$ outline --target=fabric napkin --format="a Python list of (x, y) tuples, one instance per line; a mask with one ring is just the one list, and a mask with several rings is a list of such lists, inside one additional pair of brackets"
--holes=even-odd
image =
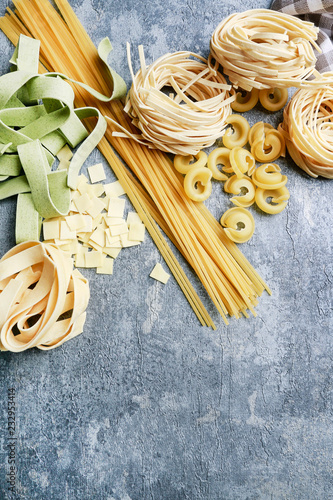
[(312, 22), (321, 29), (319, 31), (317, 42), (323, 52), (317, 58), (316, 69), (321, 72), (333, 71), (333, 45), (332, 41), (333, 37), (333, 0), (272, 0), (271, 9), (279, 11), (288, 14), (297, 16), (304, 20)]

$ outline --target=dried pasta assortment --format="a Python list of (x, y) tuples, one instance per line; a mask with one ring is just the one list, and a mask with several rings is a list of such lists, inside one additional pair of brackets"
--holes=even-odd
[[(56, 0), (61, 17), (47, 0), (17, 0), (15, 13), (11, 12), (0, 20), (0, 27), (16, 45), (21, 33), (41, 40), (40, 73), (57, 72), (70, 75), (72, 98), (63, 98), (60, 91), (56, 96), (61, 105), (52, 109), (60, 124), (50, 128), (49, 133), (60, 132), (62, 115), (71, 115), (75, 105), (86, 110), (76, 112), (77, 120), (93, 115), (101, 122), (104, 115), (109, 123), (103, 140), (88, 122), (86, 127), (99, 142), (99, 148), (107, 159), (136, 210), (138, 219), (130, 223), (122, 219), (123, 203), (118, 199), (113, 200), (102, 192), (98, 184), (88, 187), (87, 179), (78, 176), (83, 157), (71, 158), (64, 144), (57, 143), (60, 164), (57, 175), (67, 181), (66, 196), (58, 196), (55, 189), (48, 187), (49, 196), (62, 200), (65, 205), (54, 212), (43, 207), (57, 204), (33, 194), (41, 191), (39, 186), (31, 188), (31, 179), (38, 177), (31, 158), (39, 158), (48, 181), (43, 134), (17, 144), (17, 153), (26, 175), (8, 181), (5, 189), (0, 190), (0, 198), (19, 193), (18, 211), (22, 216), (17, 232), (24, 242), (32, 228), (25, 232), (26, 220), (33, 220), (35, 235), (44, 216), (44, 237), (54, 243), (45, 242), (40, 253), (58, 261), (60, 249), (76, 255), (76, 265), (91, 268), (92, 264), (111, 275), (113, 259), (122, 247), (141, 243), (147, 228), (201, 323), (216, 327), (158, 228), (156, 222), (193, 268), (226, 324), (228, 315), (238, 317), (253, 312), (261, 293), (268, 288), (235, 245), (250, 240), (255, 228), (253, 216), (247, 209), (254, 203), (266, 213), (278, 214), (286, 207), (289, 197), (286, 177), (275, 162), (288, 149), (294, 160), (311, 175), (333, 176), (332, 141), (332, 74), (320, 75), (315, 71), (318, 29), (312, 24), (288, 15), (264, 9), (257, 9), (231, 15), (216, 28), (211, 39), (211, 54), (208, 60), (193, 52), (178, 52), (162, 56), (150, 65), (146, 64), (143, 48), (139, 46), (140, 70), (134, 75), (129, 44), (126, 53), (133, 82), (124, 105), (111, 99), (122, 96), (123, 83), (106, 64), (109, 45), (104, 43), (97, 51), (66, 0)], [(276, 112), (286, 105), (290, 86), (301, 87), (284, 110), (284, 123), (277, 129), (260, 121), (251, 128), (247, 120), (239, 114), (254, 108), (259, 101), (267, 111)], [(223, 213), (220, 225), (201, 202), (211, 196), (213, 181), (222, 181), (235, 207)], [(50, 334), (26, 338), (26, 331), (37, 331), (38, 317), (35, 323), (24, 319), (20, 340), (42, 348), (50, 348), (71, 337), (71, 333), (51, 339)], [(39, 119), (37, 104), (29, 103), (28, 122), (6, 123), (7, 113), (0, 94), (1, 119), (7, 125), (24, 129)], [(13, 153), (11, 137), (6, 135), (0, 157), (0, 182), (19, 168), (2, 159), (6, 152)], [(96, 165), (88, 170), (92, 183), (103, 181), (105, 177), (100, 167)], [(17, 285), (4, 278), (2, 294), (21, 294)], [(7, 99), (12, 108), (20, 107), (16, 86)], [(202, 149), (212, 146), (223, 135), (223, 145), (206, 154)], [(22, 62), (19, 46), (12, 58), (18, 69)], [(5, 349), (9, 338), (15, 348), (16, 336), (0, 336)], [(93, 250), (77, 252), (78, 240)], [(38, 217), (23, 217), (37, 205)], [(238, 93), (218, 70), (219, 63)], [(33, 274), (42, 276), (39, 260)], [(152, 273), (162, 281), (168, 279), (158, 271)], [(58, 314), (64, 327), (62, 315), (71, 310), (66, 307)], [(129, 168), (125, 167), (113, 149), (114, 147)], [(70, 277), (69, 296), (72, 292), (74, 278)], [(69, 256), (62, 257), (69, 270)], [(68, 196), (69, 189), (75, 190), (71, 201)], [(111, 81), (113, 96), (107, 97)], [(173, 163), (165, 153), (175, 154)], [(35, 99), (48, 98), (35, 92)], [(51, 51), (48, 40), (51, 35), (53, 43)], [(89, 113), (93, 101), (96, 111)], [(38, 248), (38, 242), (26, 244)], [(43, 81), (51, 80), (43, 74)]]
[(332, 132), (333, 124), (332, 116), (333, 110), (333, 72), (328, 72), (317, 76), (320, 81), (324, 80), (325, 84), (321, 87), (301, 89), (296, 92), (284, 110), (283, 118), (283, 122), (279, 129), (285, 138), (288, 151), (290, 155), (298, 166), (311, 176), (316, 177), (320, 176), (333, 179), (333, 136)]
[[(230, 105), (234, 98), (231, 86), (226, 84), (224, 76), (215, 69), (208, 66), (206, 60), (199, 55), (189, 52), (179, 52), (164, 55), (147, 67), (142, 47), (139, 47), (141, 68), (134, 76), (128, 47), (128, 59), (133, 82), (127, 97), (127, 103), (124, 109), (130, 116), (134, 125), (140, 130), (141, 134), (134, 134), (127, 131), (119, 132), (114, 132), (113, 136), (128, 137), (135, 139), (148, 146), (170, 153), (185, 155), (196, 155), (202, 149), (211, 145), (219, 138), (226, 125), (226, 120), (231, 112)], [(166, 86), (173, 88), (173, 93), (168, 95), (162, 91)]]
[(78, 270), (73, 270), (73, 260), (55, 245), (35, 241), (21, 243), (10, 250), (0, 260), (0, 349), (18, 352), (34, 347), (44, 350), (53, 349), (68, 340), (82, 333), (86, 317), (86, 310), (89, 299), (89, 286), (87, 281)]
[(291, 15), (265, 9), (254, 9), (239, 13), (232, 14), (221, 22), (215, 30), (211, 38), (211, 57), (218, 61), (234, 86), (250, 92), (253, 88), (260, 89), (266, 89), (272, 87), (299, 87), (303, 85), (321, 85), (320, 81), (315, 82), (308, 79), (313, 73), (315, 69), (316, 59), (313, 48), (320, 52), (316, 41), (319, 30), (312, 23), (301, 20)]

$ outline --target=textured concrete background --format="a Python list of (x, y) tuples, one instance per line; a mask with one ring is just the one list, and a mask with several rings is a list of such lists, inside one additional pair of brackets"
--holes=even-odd
[[(200, 325), (172, 277), (165, 286), (148, 278), (152, 267), (162, 260), (149, 235), (143, 245), (122, 252), (116, 262), (114, 276), (106, 277), (87, 271), (92, 293), (84, 334), (51, 352), (31, 351), (19, 354), (2, 353), (0, 357), (1, 391), (0, 420), (0, 499), (9, 498), (5, 476), (8, 471), (7, 388), (16, 388), (17, 458), (16, 498), (45, 500), (144, 500), (333, 499), (332, 466), (333, 435), (332, 418), (332, 218), (331, 213), (332, 181), (311, 179), (298, 170), (289, 159), (279, 162), (289, 179), (291, 198), (287, 209), (278, 216), (267, 216), (252, 208), (256, 223), (256, 230), (252, 240), (240, 248), (272, 288), (273, 296), (263, 295), (257, 309), (258, 317), (231, 322), (227, 328), (211, 307), (206, 296), (194, 278), (197, 287), (218, 326), (216, 333)], [(130, 83), (124, 44), (131, 41), (136, 69), (139, 65), (134, 48), (142, 42), (148, 62), (168, 51), (187, 49), (207, 55), (211, 33), (221, 19), (232, 12), (257, 7), (269, 7), (269, 0), (152, 1), (136, 2), (129, 0), (72, 0), (73, 7), (96, 44), (107, 34), (114, 45), (113, 66)], [(0, 255), (14, 245), (15, 200), (0, 202)], [(231, 204), (217, 182), (207, 204), (218, 218)], [(0, 72), (8, 71), (8, 61), (13, 49), (1, 32)], [(263, 119), (277, 125), (282, 114), (270, 116), (258, 109), (249, 116), (250, 123)], [(94, 152), (88, 164), (102, 159), (98, 152)], [(4, 13), (8, 1), (0, 0), (0, 13)], [(105, 162), (109, 182), (114, 177)]]

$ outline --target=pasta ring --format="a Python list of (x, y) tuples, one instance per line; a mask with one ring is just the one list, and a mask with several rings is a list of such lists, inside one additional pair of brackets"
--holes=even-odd
[[(206, 166), (207, 160), (207, 154), (202, 151), (201, 150), (198, 154), (193, 157), (193, 155), (185, 155), (187, 156), (179, 155), (175, 155), (174, 160), (174, 166), (177, 171), (183, 174), (187, 174), (192, 168), (197, 168)], [(195, 157), (196, 161), (191, 163)]]
[(267, 110), (272, 112), (276, 112), (284, 107), (288, 100), (288, 88), (272, 88), (270, 89), (263, 89), (259, 91), (259, 99), (262, 106)]
[(266, 134), (269, 130), (274, 130), (274, 128), (271, 124), (260, 121), (260, 122), (255, 123), (251, 128), (249, 134), (248, 141), (251, 147), (255, 139), (259, 137), (264, 138)]
[[(288, 200), (290, 196), (288, 189), (284, 185), (281, 189), (269, 190), (260, 188), (256, 188), (255, 201), (258, 207), (264, 212), (270, 214), (277, 214), (281, 212), (285, 209)], [(271, 199), (271, 201), (276, 204), (274, 205), (268, 202), (267, 203), (267, 199)]]
[(265, 135), (264, 139), (260, 137), (254, 140), (251, 147), (251, 152), (257, 161), (264, 163), (268, 162), (272, 162), (279, 158), (284, 153), (285, 149), (285, 142), (283, 137), (277, 130), (271, 130)]
[(250, 110), (254, 108), (258, 102), (259, 96), (259, 90), (254, 88), (250, 91), (242, 90), (236, 93), (236, 100), (231, 103), (231, 107), (234, 111), (242, 113)]
[(269, 190), (274, 190), (282, 188), (287, 182), (287, 176), (281, 174), (280, 167), (276, 164), (271, 163), (262, 165), (256, 169), (252, 176), (252, 180), (256, 186), (262, 189)]
[(222, 170), (229, 173), (233, 170), (232, 169), (229, 158), (230, 156), (230, 150), (227, 148), (216, 148), (212, 150), (208, 157), (207, 166), (210, 170), (214, 179), (222, 181), (227, 180), (227, 176), (218, 169), (216, 165), (221, 164), (222, 166)]
[(234, 173), (236, 174), (238, 178), (241, 178), (245, 173), (249, 172), (251, 176), (255, 168), (255, 159), (253, 155), (248, 151), (240, 147), (234, 147), (230, 152), (230, 163)]
[(194, 201), (200, 202), (206, 200), (210, 195), (212, 191), (212, 182), (211, 184), (212, 172), (208, 168), (202, 167), (192, 169), (185, 175), (184, 180), (184, 189), (187, 196)]
[(233, 241), (237, 243), (243, 243), (249, 240), (252, 236), (254, 232), (255, 227), (255, 223), (254, 219), (252, 215), (247, 209), (240, 207), (235, 207), (226, 211), (222, 216), (220, 220), (221, 225), (224, 227), (224, 231), (228, 238)]
[(224, 187), (225, 192), (234, 194), (239, 195), (243, 191), (247, 191), (240, 196), (235, 196), (231, 198), (231, 202), (235, 204), (236, 206), (245, 208), (250, 206), (254, 203), (255, 199), (255, 195), (256, 187), (253, 181), (248, 176), (244, 176), (240, 179), (235, 175), (233, 175), (225, 182)]
[(243, 147), (247, 143), (248, 139), (248, 135), (250, 130), (250, 126), (246, 119), (240, 115), (232, 114), (224, 121), (232, 127), (227, 128), (223, 137), (223, 143), (227, 148), (232, 149), (235, 147)]

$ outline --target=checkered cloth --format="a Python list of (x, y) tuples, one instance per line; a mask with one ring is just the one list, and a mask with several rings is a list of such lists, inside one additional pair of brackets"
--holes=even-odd
[(310, 21), (320, 28), (317, 42), (323, 52), (317, 58), (316, 68), (321, 72), (329, 71), (333, 71), (333, 45), (332, 41), (333, 37), (333, 0), (273, 0), (271, 7), (273, 9), (285, 13), (298, 16), (303, 20)]

